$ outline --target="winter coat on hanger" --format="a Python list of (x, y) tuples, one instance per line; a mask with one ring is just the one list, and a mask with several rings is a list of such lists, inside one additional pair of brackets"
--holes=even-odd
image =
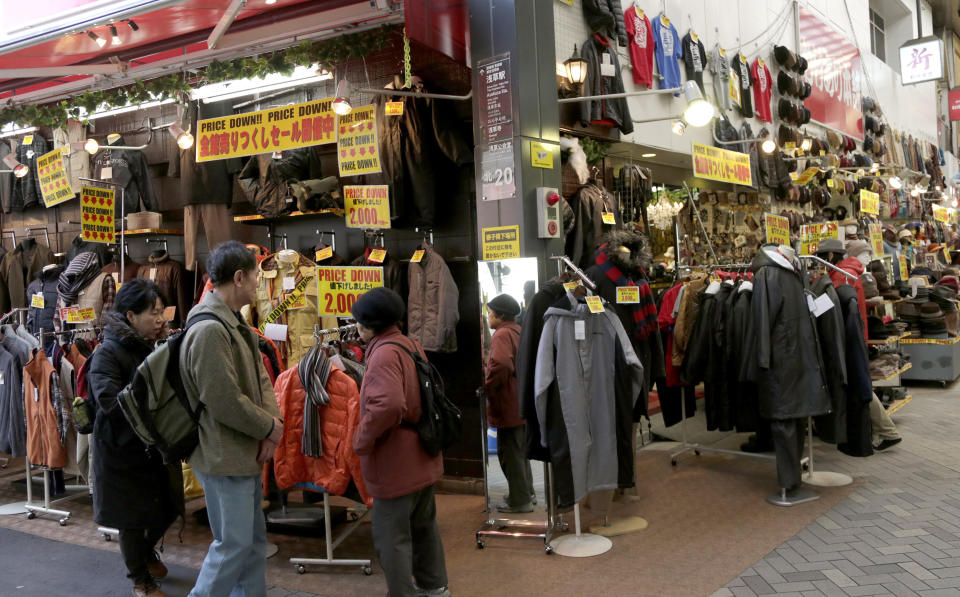
[[(296, 201), (288, 186), (289, 182), (322, 177), (321, 165), (314, 148), (308, 147), (282, 151), (280, 159), (275, 159), (273, 152), (260, 154), (251, 157), (238, 175), (241, 187), (259, 214), (269, 218), (274, 218), (297, 209)], [(191, 194), (198, 192), (197, 186), (220, 186), (208, 177), (216, 176), (211, 174), (205, 179), (200, 172), (196, 176), (188, 175), (188, 180), (191, 186)], [(181, 187), (185, 184), (182, 178)], [(198, 199), (193, 202), (202, 203)]]
[(707, 430), (731, 431), (734, 426), (733, 406), (729, 392), (728, 381), (732, 378), (724, 368), (727, 304), (728, 299), (733, 295), (734, 287), (732, 283), (722, 283), (716, 293), (703, 293), (698, 317), (691, 334), (689, 348), (685, 356), (683, 377), (690, 384), (696, 384), (703, 380), (705, 396), (704, 405), (707, 418)]
[(9, 346), (9, 340), (0, 345), (0, 374), (5, 382), (0, 387), (0, 451), (15, 457), (25, 456), (26, 451), (25, 402), (21, 384), (23, 368), (23, 364), (5, 345)]
[[(559, 507), (568, 507), (581, 500), (593, 490), (634, 487), (634, 456), (632, 446), (632, 410), (643, 388), (643, 368), (618, 317), (609, 309), (599, 314), (591, 314), (587, 306), (569, 294), (546, 312), (544, 326), (538, 349), (535, 378), (535, 405), (542, 444), (561, 459), (567, 457), (560, 451), (568, 450), (570, 474), (556, 474)], [(549, 443), (551, 421), (547, 420), (551, 396), (558, 397), (564, 421), (577, 421), (577, 425), (566, 425), (568, 440), (564, 445), (556, 446)], [(576, 329), (583, 324), (586, 340), (576, 340)], [(555, 469), (563, 466), (553, 459)]]
[[(232, 207), (234, 174), (238, 173), (243, 166), (241, 158), (234, 158), (196, 163), (196, 149), (181, 150), (173, 143), (172, 148), (180, 154), (171, 159), (179, 161), (180, 195), (185, 205), (208, 204), (226, 204), (228, 208)], [(202, 102), (192, 103), (184, 114), (184, 121), (181, 125), (184, 130), (198, 131), (197, 120), (234, 115), (233, 100), (224, 101), (207, 103)]]
[(331, 401), (320, 409), (322, 454), (320, 458), (309, 458), (303, 454), (301, 443), (303, 434), (306, 394), (299, 378), (299, 364), (281, 373), (273, 386), (284, 425), (283, 435), (274, 455), (273, 464), (278, 487), (283, 490), (302, 483), (322, 488), (332, 495), (343, 495), (352, 480), (366, 504), (372, 505), (361, 470), (360, 458), (353, 450), (353, 439), (359, 420), (359, 389), (353, 379), (334, 366), (325, 387)]
[[(552, 279), (543, 284), (533, 298), (527, 305), (517, 351), (517, 383), (521, 414), (526, 421), (527, 455), (529, 459), (547, 462), (551, 461), (551, 455), (540, 435), (540, 426), (535, 405), (535, 373), (538, 349), (544, 325), (544, 315), (551, 306), (565, 296), (566, 292), (558, 279)], [(556, 447), (566, 442), (565, 426), (555, 423), (549, 427), (555, 431), (555, 437), (550, 440), (548, 444)], [(556, 413), (559, 409), (554, 408), (547, 411)]]
[(686, 290), (680, 300), (680, 306), (675, 308), (677, 312), (674, 328), (673, 348), (671, 357), (674, 367), (681, 367), (687, 350), (692, 330), (697, 320), (700, 306), (699, 300), (702, 290), (706, 288), (709, 282), (707, 275), (701, 272), (696, 272), (690, 276), (690, 280), (685, 285)]
[(27, 452), (27, 459), (31, 465), (53, 468), (64, 468), (67, 463), (67, 452), (65, 444), (67, 422), (59, 384), (59, 377), (45, 353), (38, 351), (23, 370), (23, 398), (25, 403)]
[[(58, 266), (38, 273), (27, 289), (27, 295), (31, 302), (34, 295), (41, 294), (44, 300), (44, 304), (42, 308), (31, 305), (27, 315), (27, 329), (32, 334), (37, 334), (42, 330), (46, 332), (54, 332), (54, 319), (58, 298), (58, 281), (60, 275), (65, 269)], [(48, 356), (52, 356), (54, 347), (56, 343), (54, 336), (44, 338), (44, 349)]]
[(38, 272), (45, 266), (55, 263), (55, 258), (50, 248), (40, 244), (36, 241), (28, 238), (17, 245), (14, 251), (6, 254), (0, 260), (0, 313), (5, 313), (14, 308), (28, 307), (26, 288)]
[(825, 377), (825, 368), (818, 339), (815, 318), (808, 306), (809, 293), (801, 277), (802, 267), (792, 262), (773, 245), (766, 245), (759, 251), (751, 266), (754, 276), (754, 292), (752, 300), (752, 316), (754, 320), (756, 341), (751, 368), (751, 379), (757, 383), (761, 417), (768, 419), (794, 419), (825, 414), (831, 409), (830, 396)]
[(593, 33), (599, 33), (611, 38), (616, 37), (620, 46), (627, 47), (628, 43), (623, 11), (620, 0), (583, 0), (583, 13), (589, 30)]
[(82, 150), (71, 151), (70, 147), (73, 142), (83, 146), (87, 138), (87, 127), (83, 123), (69, 118), (65, 127), (56, 127), (53, 131), (54, 148), (65, 148), (64, 157), (64, 164), (71, 188), (75, 193), (79, 193), (83, 184), (82, 178), (90, 178), (91, 173), (90, 158), (89, 154)]
[(847, 402), (847, 441), (838, 445), (839, 450), (850, 456), (869, 456), (873, 454), (872, 440), (873, 436), (872, 424), (870, 416), (870, 403), (873, 398), (872, 382), (869, 369), (869, 358), (859, 314), (858, 298), (854, 286), (843, 285), (836, 288), (844, 319), (846, 368), (848, 373), (846, 390)]
[[(12, 172), (0, 173), (0, 204), (2, 204), (3, 213), (9, 213), (11, 209), (11, 201), (15, 177)], [(15, 153), (17, 142), (12, 139), (2, 139), (0, 142), (0, 159), (7, 156)]]
[(36, 165), (38, 157), (50, 151), (49, 147), (45, 139), (38, 133), (28, 134), (24, 139), (32, 138), (32, 142), (28, 144), (21, 143), (16, 147), (15, 156), (17, 161), (29, 167), (30, 171), (27, 175), (21, 178), (14, 178), (10, 206), (10, 210), (21, 211), (26, 209), (43, 205), (38, 169)]
[(757, 430), (759, 423), (759, 405), (756, 385), (746, 378), (747, 363), (751, 356), (753, 332), (752, 318), (752, 308), (753, 286), (752, 282), (745, 281), (740, 283), (734, 291), (732, 304), (726, 329), (726, 338), (727, 354), (726, 369), (729, 373), (730, 379), (728, 389), (733, 402), (734, 422), (737, 432), (751, 432)]
[(407, 305), (407, 335), (420, 343), (427, 352), (457, 352), (456, 326), (459, 321), (459, 291), (449, 269), (441, 256), (426, 242), (419, 247), (425, 251), (420, 263), (411, 262), (408, 267), (408, 284), (410, 289)]
[[(138, 150), (110, 150), (103, 148), (93, 157), (93, 178), (104, 180), (104, 169), (110, 168), (110, 177), (105, 179), (123, 186), (123, 208), (118, 194), (115, 203), (115, 217), (120, 220), (122, 208), (124, 215), (141, 211), (141, 199), (145, 211), (159, 211), (150, 172), (145, 154)], [(130, 146), (121, 135), (113, 145)]]
[(393, 290), (402, 296), (405, 294), (402, 274), (400, 266), (396, 259), (394, 259), (388, 251), (383, 263), (377, 263), (369, 260), (369, 256), (374, 247), (367, 247), (362, 254), (353, 260), (350, 264), (352, 266), (383, 267), (384, 277), (384, 286)]
[(823, 275), (813, 284), (811, 290), (817, 297), (828, 295), (834, 307), (817, 317), (818, 334), (824, 359), (826, 377), (831, 399), (831, 413), (816, 418), (816, 426), (820, 438), (827, 443), (846, 443), (847, 439), (847, 397), (846, 386), (847, 382), (845, 332), (843, 313), (837, 293), (829, 276)]
[(137, 268), (137, 277), (144, 278), (154, 281), (160, 289), (164, 305), (177, 307), (172, 321), (175, 328), (184, 321), (191, 306), (190, 289), (183, 264), (170, 258), (168, 252), (164, 250), (150, 255), (147, 262)]
[(865, 269), (861, 261), (854, 257), (849, 257), (837, 263), (837, 267), (855, 276), (855, 278), (851, 278), (833, 269), (828, 269), (830, 277), (836, 289), (843, 285), (852, 285), (856, 290), (861, 317), (862, 329), (864, 333), (864, 339), (868, 340), (867, 319), (867, 312), (865, 295), (860, 276), (864, 273)]
[[(582, 97), (622, 93), (624, 89), (616, 47), (611, 48), (610, 40), (595, 33), (584, 42), (581, 51), (581, 56), (587, 63), (587, 77), (582, 86)], [(610, 127), (616, 127), (625, 135), (633, 132), (634, 128), (626, 98), (595, 100), (580, 102), (580, 123), (586, 127), (592, 123)], [(614, 76), (604, 76), (601, 69), (604, 54), (609, 56), (614, 69)]]
[[(586, 269), (593, 264), (593, 256), (604, 234), (623, 225), (617, 198), (595, 182), (591, 182), (586, 185), (581, 186), (575, 194), (567, 200), (575, 215), (574, 229), (565, 237), (565, 254), (579, 267)], [(617, 225), (604, 224), (602, 217), (605, 212), (614, 213)]]
[(103, 343), (91, 358), (86, 375), (87, 392), (97, 408), (93, 436), (94, 446), (94, 518), (98, 524), (118, 528), (153, 528), (171, 523), (183, 509), (183, 488), (180, 465), (166, 467), (157, 451), (144, 445), (130, 426), (118, 405), (117, 395), (132, 380), (135, 370), (153, 350), (152, 343), (138, 334), (119, 313), (112, 312), (107, 315)]

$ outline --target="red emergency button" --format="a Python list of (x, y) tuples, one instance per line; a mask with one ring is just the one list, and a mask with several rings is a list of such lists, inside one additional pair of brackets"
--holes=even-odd
[(549, 235), (553, 236), (556, 235), (557, 231), (557, 223), (554, 221), (550, 221), (547, 225), (547, 230)]
[(553, 206), (558, 202), (560, 198), (559, 194), (555, 191), (551, 191), (546, 194), (546, 201), (549, 206)]

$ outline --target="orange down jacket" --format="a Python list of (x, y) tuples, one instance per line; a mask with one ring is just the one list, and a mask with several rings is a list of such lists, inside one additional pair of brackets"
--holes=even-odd
[(360, 460), (353, 450), (353, 436), (359, 421), (359, 391), (354, 380), (333, 365), (326, 387), (331, 401), (320, 410), (322, 455), (318, 460), (304, 455), (301, 448), (303, 434), (305, 391), (299, 380), (297, 365), (281, 373), (274, 386), (275, 393), (284, 423), (283, 435), (274, 455), (274, 472), (279, 489), (287, 489), (298, 483), (311, 483), (321, 486), (333, 495), (343, 495), (353, 479), (361, 496), (368, 507), (373, 505), (362, 476)]

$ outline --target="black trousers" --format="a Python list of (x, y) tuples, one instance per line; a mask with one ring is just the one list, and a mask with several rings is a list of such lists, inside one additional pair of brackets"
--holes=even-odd
[(661, 409), (665, 426), (669, 427), (681, 421), (684, 405), (686, 417), (692, 417), (696, 412), (696, 396), (695, 387), (691, 385), (668, 387), (665, 377), (655, 380)]
[(806, 418), (783, 420), (771, 420), (770, 425), (775, 451), (779, 486), (789, 491), (800, 487), (802, 474), (801, 465), (801, 459), (806, 433)]
[(436, 510), (433, 485), (414, 493), (391, 499), (374, 498), (372, 517), (372, 532), (375, 549), (388, 585), (388, 597), (418, 597), (414, 586), (414, 578), (419, 589), (432, 590), (447, 586), (447, 576), (443, 549), (436, 519)]
[(530, 503), (534, 495), (531, 466), (525, 455), (526, 437), (525, 426), (497, 428), (497, 451), (499, 463), (507, 481), (509, 493), (506, 500), (507, 505), (514, 507), (524, 506)]
[(119, 528), (119, 540), (121, 552), (128, 570), (127, 576), (137, 585), (147, 583), (151, 578), (147, 565), (155, 559), (155, 549), (157, 544), (164, 535), (170, 524), (155, 528), (145, 529)]

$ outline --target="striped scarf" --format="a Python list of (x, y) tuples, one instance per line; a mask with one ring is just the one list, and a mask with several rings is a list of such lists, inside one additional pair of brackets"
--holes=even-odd
[[(639, 303), (629, 305), (632, 309), (635, 326), (635, 332), (637, 339), (644, 340), (652, 333), (658, 329), (658, 315), (655, 301), (651, 289), (645, 280), (641, 280), (639, 287)], [(595, 263), (616, 286), (638, 286), (638, 284), (627, 278), (609, 258), (605, 251), (606, 245), (602, 245), (595, 255)]]
[(332, 370), (330, 362), (319, 342), (309, 350), (307, 354), (298, 364), (298, 377), (305, 391), (303, 429), (301, 448), (304, 455), (313, 458), (322, 458), (322, 446), (320, 409), (330, 402), (330, 397), (326, 390), (326, 385)]

